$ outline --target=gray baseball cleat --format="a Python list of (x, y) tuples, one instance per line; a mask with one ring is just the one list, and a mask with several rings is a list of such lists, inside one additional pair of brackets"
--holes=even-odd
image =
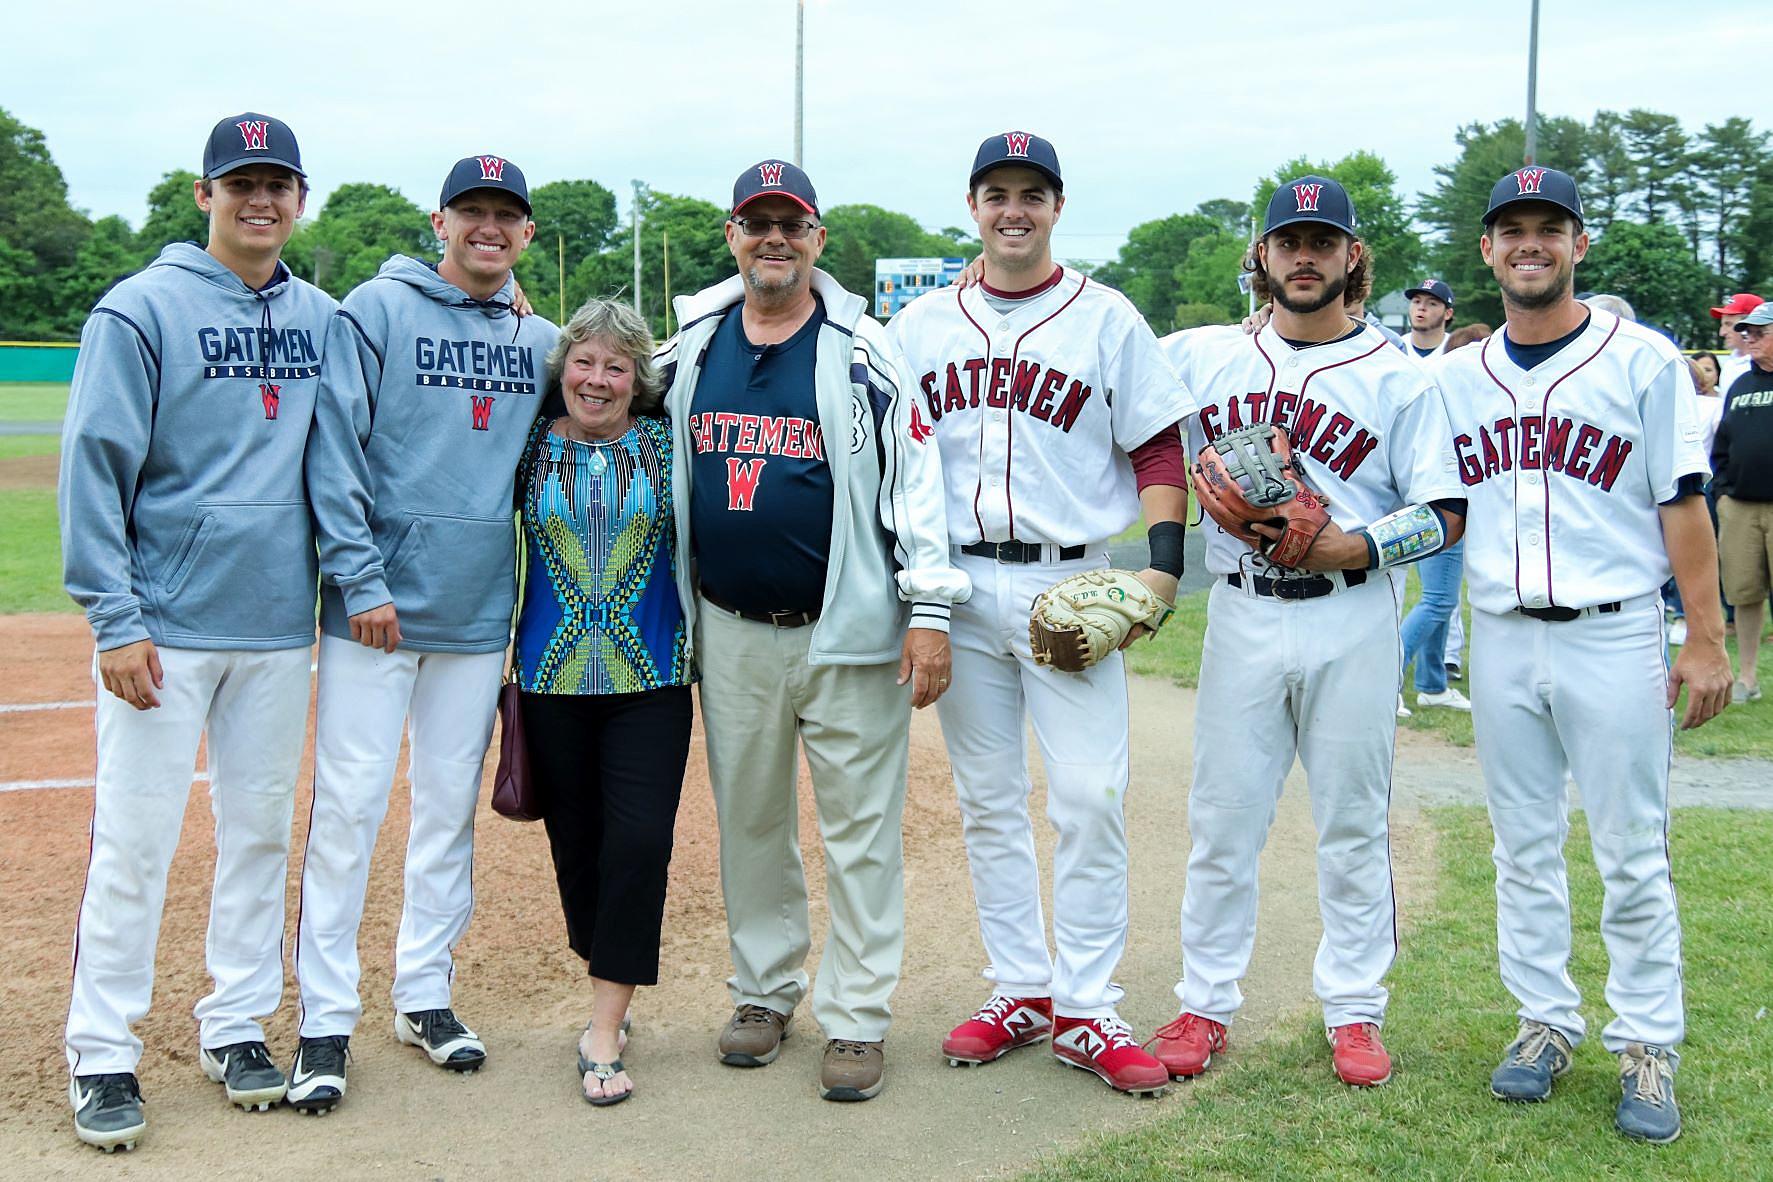
[(1504, 1060), (1493, 1072), (1490, 1086), (1492, 1095), (1498, 1099), (1517, 1102), (1539, 1102), (1550, 1098), (1554, 1080), (1569, 1072), (1573, 1062), (1573, 1051), (1567, 1037), (1555, 1028), (1537, 1021), (1525, 1020), (1521, 1024), (1516, 1038), (1506, 1051)]
[(69, 1096), (73, 1109), (76, 1134), (81, 1141), (110, 1153), (120, 1147), (126, 1151), (133, 1150), (146, 1127), (137, 1077), (131, 1073), (110, 1073), (74, 1077), (70, 1079)]
[(229, 1101), (247, 1110), (265, 1111), (284, 1098), (287, 1088), (284, 1073), (274, 1065), (263, 1041), (247, 1041), (214, 1049), (200, 1048), (199, 1063), (207, 1078), (213, 1082), (223, 1084)]

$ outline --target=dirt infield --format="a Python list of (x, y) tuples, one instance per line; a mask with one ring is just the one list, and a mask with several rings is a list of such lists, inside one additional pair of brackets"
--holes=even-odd
[[(863, 1106), (821, 1103), (814, 1089), (822, 1041), (804, 1006), (781, 1060), (760, 1072), (720, 1067), (712, 1038), (728, 1012), (726, 940), (716, 870), (717, 840), (698, 734), (679, 820), (665, 928), (664, 983), (639, 993), (630, 1063), (638, 1095), (617, 1109), (593, 1110), (578, 1099), (572, 1047), (588, 1006), (579, 964), (567, 950), (542, 830), (482, 813), (477, 841), (475, 922), (457, 953), (456, 1007), (489, 1043), (489, 1067), (473, 1077), (450, 1077), (392, 1039), (388, 998), (407, 814), (404, 781), (398, 782), (375, 859), (362, 938), (366, 1016), (354, 1040), (350, 1096), (323, 1121), (282, 1108), (256, 1115), (233, 1111), (198, 1071), (192, 1004), (209, 989), (201, 953), (213, 859), (204, 785), (194, 787), (160, 938), (154, 1011), (137, 1028), (148, 1047), (141, 1070), (150, 1129), (135, 1153), (107, 1159), (75, 1142), (69, 1124), (60, 1036), (67, 1005), (70, 939), (84, 875), (90, 790), (0, 791), (0, 1012), (11, 1017), (9, 1053), (0, 1059), (1, 1176), (281, 1177), (317, 1169), (338, 1177), (946, 1177), (1000, 1176), (1098, 1129), (1117, 1127), (1189, 1098), (1185, 1087), (1152, 1104), (1121, 1097), (1034, 1049), (975, 1071), (949, 1070), (938, 1054), (940, 1035), (986, 994), (956, 807), (933, 711), (917, 715), (906, 825), (908, 939), (883, 1096)], [(1142, 1031), (1173, 1017), (1177, 909), (1186, 854), (1185, 799), (1193, 694), (1155, 681), (1134, 682), (1134, 782), (1127, 799), (1133, 858), (1132, 936), (1119, 974), (1129, 993), (1122, 1014)], [(1318, 936), (1309, 816), (1300, 785), (1292, 783), (1264, 860), (1261, 931), (1235, 1046), (1246, 1048), (1279, 1016), (1310, 1001), (1310, 958)], [(0, 618), (10, 643), (0, 663), (0, 704), (90, 700), (90, 638), (77, 615)], [(0, 782), (91, 778), (90, 708), (0, 713)], [(1427, 830), (1408, 812), (1395, 818), (1399, 891), (1406, 918), (1427, 864)], [(285, 1063), (294, 1046), (292, 985), (267, 1031), (274, 1054)], [(300, 864), (309, 791), (306, 767), (298, 791), (292, 867)], [(816, 916), (822, 903), (822, 866), (816, 843), (806, 851)], [(809, 793), (803, 792), (802, 832), (815, 834)]]

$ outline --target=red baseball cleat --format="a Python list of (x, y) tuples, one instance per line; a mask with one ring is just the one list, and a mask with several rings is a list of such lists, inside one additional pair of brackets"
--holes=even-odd
[(1116, 1090), (1137, 1095), (1157, 1096), (1162, 1094), (1169, 1082), (1169, 1074), (1164, 1065), (1140, 1048), (1133, 1039), (1130, 1028), (1117, 1017), (1079, 1018), (1055, 1016), (1052, 1042), (1055, 1055), (1065, 1063), (1094, 1073)]
[(1174, 1078), (1187, 1078), (1200, 1075), (1211, 1065), (1213, 1054), (1225, 1051), (1227, 1044), (1227, 1029), (1225, 1025), (1190, 1012), (1183, 1012), (1174, 1020), (1157, 1030), (1152, 1040), (1146, 1044)]
[(1380, 1041), (1378, 1025), (1370, 1023), (1353, 1023), (1330, 1029), (1328, 1036), (1333, 1052), (1333, 1063), (1337, 1076), (1347, 1085), (1365, 1087), (1386, 1084), (1392, 1075), (1392, 1060)]
[(1049, 997), (1019, 998), (995, 995), (969, 1019), (953, 1029), (944, 1040), (943, 1051), (951, 1066), (975, 1065), (993, 1061), (1013, 1050), (1044, 1039), (1053, 1031), (1052, 1002)]

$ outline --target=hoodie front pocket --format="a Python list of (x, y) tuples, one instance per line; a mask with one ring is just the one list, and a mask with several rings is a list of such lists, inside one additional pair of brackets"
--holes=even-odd
[(434, 642), (471, 644), (503, 637), (508, 627), (514, 589), (515, 532), (513, 519), (414, 514), (384, 574), (404, 631)]
[(162, 584), (161, 609), (167, 636), (216, 640), (273, 640), (298, 636), (312, 627), (316, 589), (316, 567), (308, 505), (302, 501), (279, 502), (201, 502), (187, 536)]

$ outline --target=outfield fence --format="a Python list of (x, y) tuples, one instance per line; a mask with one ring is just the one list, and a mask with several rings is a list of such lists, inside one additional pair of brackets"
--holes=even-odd
[(0, 382), (68, 382), (72, 379), (79, 348), (78, 343), (0, 341)]

